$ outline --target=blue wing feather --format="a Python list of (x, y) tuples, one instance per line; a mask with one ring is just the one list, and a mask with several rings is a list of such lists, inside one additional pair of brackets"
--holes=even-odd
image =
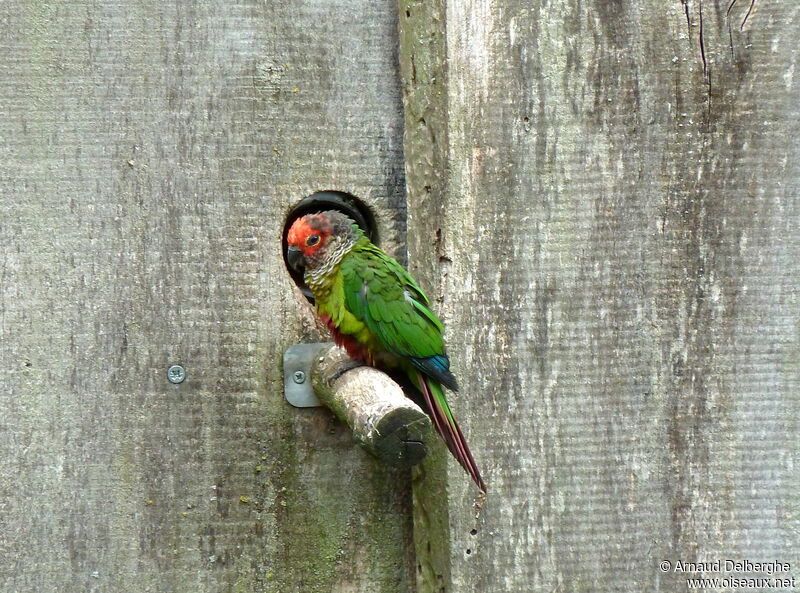
[(454, 392), (458, 390), (458, 386), (455, 377), (449, 369), (450, 364), (449, 359), (446, 355), (443, 354), (425, 358), (409, 358), (410, 362), (418, 369)]

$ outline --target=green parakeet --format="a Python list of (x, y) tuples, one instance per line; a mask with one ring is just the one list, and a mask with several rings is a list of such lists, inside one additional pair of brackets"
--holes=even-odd
[(371, 242), (351, 219), (338, 211), (327, 211), (299, 217), (289, 229), (287, 260), (294, 269), (304, 268), (304, 279), (314, 298), (317, 313), (329, 328), (337, 344), (345, 348), (352, 358), (380, 368), (404, 371), (411, 383), (419, 392), (436, 429), (454, 456), (484, 493), (486, 487), (464, 437), (445, 398), (443, 386), (453, 391), (458, 389), (444, 347), (441, 322), (431, 310), (429, 300), (408, 272), (396, 261)]

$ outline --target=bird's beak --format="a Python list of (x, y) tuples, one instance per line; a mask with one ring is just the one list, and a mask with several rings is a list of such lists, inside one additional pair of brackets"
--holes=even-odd
[(305, 259), (301, 250), (295, 246), (290, 246), (287, 251), (287, 260), (289, 264), (292, 269), (298, 272), (302, 272), (305, 265)]

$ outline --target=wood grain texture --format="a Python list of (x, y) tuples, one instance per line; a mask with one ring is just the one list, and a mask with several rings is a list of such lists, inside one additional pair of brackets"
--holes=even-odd
[[(287, 277), (280, 254), (280, 234), (289, 205), (314, 191), (332, 188), (356, 194), (377, 211), (384, 243), (396, 241), (394, 223), (405, 220), (400, 93), (396, 76), (396, 7), (389, 2), (159, 2), (77, 1), (66, 3), (11, 0), (0, 4), (0, 422), (0, 590), (26, 592), (390, 592), (412, 590), (408, 475), (383, 468), (352, 442), (351, 435), (324, 410), (296, 410), (283, 401), (280, 360), (287, 345), (320, 336), (298, 313), (308, 308)], [(189, 378), (181, 385), (168, 384), (165, 371), (173, 362), (184, 365)]]
[[(425, 161), (408, 160), (409, 248), (412, 271), (438, 299), (454, 370), (463, 388), (452, 403), (488, 483), (489, 497), (478, 520), (474, 518), (472, 486), (451, 460), (444, 481), (437, 468), (423, 464), (414, 495), (431, 506), (416, 515), (416, 526), (445, 525), (432, 550), (417, 536), (419, 591), (475, 592), (590, 591), (684, 591), (685, 576), (659, 571), (659, 562), (742, 558), (790, 562), (798, 578), (800, 535), (798, 296), (800, 203), (800, 86), (795, 78), (800, 15), (794, 4), (760, 2), (744, 22), (750, 3), (681, 2), (468, 0), (436, 3), (400, 2), (401, 60), (406, 110), (406, 153), (434, 155)], [(429, 64), (443, 87), (437, 91), (414, 67)], [(444, 494), (437, 509), (425, 492), (431, 479)]]

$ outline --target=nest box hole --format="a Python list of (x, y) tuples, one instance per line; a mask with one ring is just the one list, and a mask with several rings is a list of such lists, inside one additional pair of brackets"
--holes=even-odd
[(348, 193), (336, 191), (321, 191), (308, 196), (302, 199), (289, 210), (283, 229), (282, 238), (282, 254), (287, 271), (308, 300), (313, 303), (314, 299), (304, 282), (302, 273), (295, 270), (290, 267), (287, 260), (287, 237), (289, 229), (295, 220), (307, 214), (321, 212), (328, 210), (335, 210), (343, 213), (355, 221), (373, 243), (379, 244), (374, 216), (368, 207), (359, 199)]

